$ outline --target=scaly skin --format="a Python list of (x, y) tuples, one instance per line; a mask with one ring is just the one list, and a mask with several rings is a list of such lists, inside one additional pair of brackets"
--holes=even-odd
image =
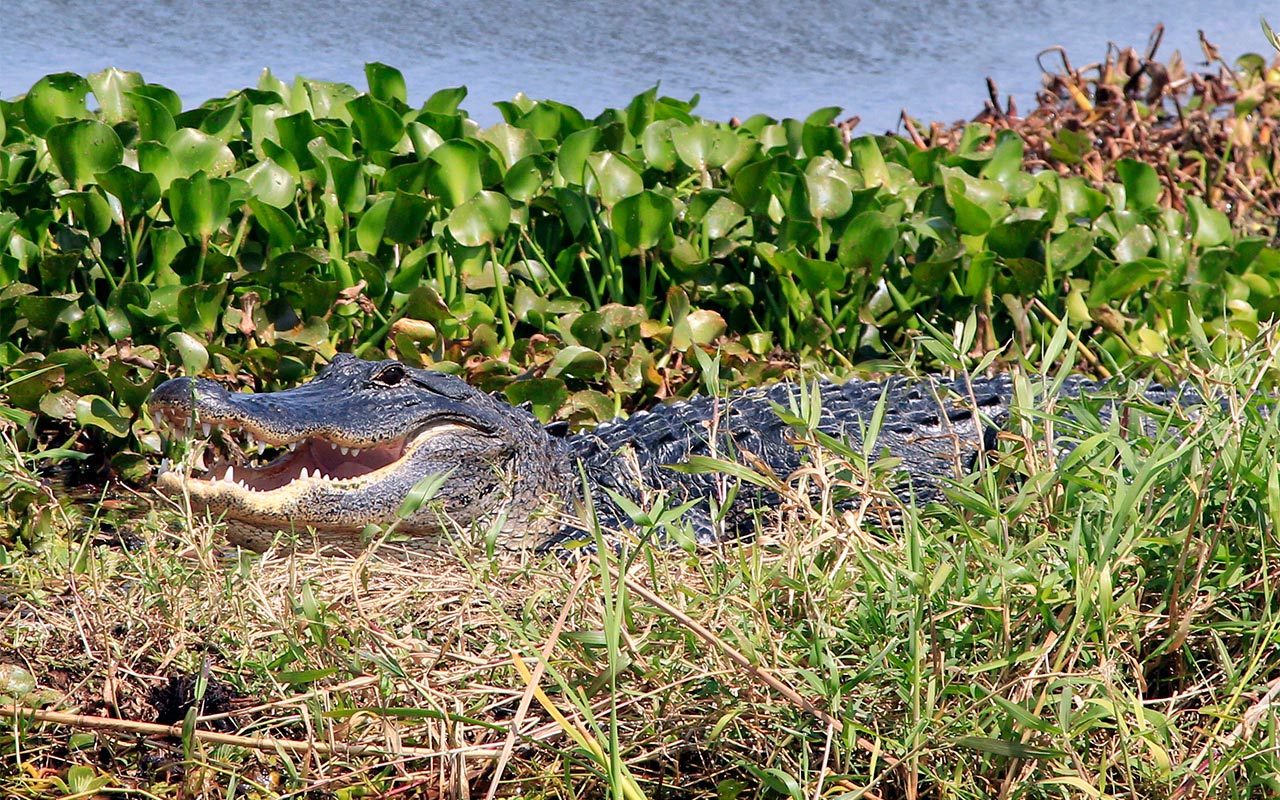
[[(587, 506), (604, 529), (629, 528), (628, 503), (645, 508), (663, 495), (667, 509), (692, 501), (682, 518), (703, 545), (739, 535), (757, 510), (771, 510), (780, 500), (773, 490), (718, 474), (680, 472), (669, 468), (697, 456), (734, 460), (784, 481), (805, 464), (806, 450), (795, 443), (796, 433), (774, 409), (805, 407), (802, 389), (790, 384), (669, 404), (569, 437), (558, 437), (529, 414), (443, 373), (411, 368), (394, 361), (370, 362), (340, 355), (309, 384), (273, 394), (233, 394), (209, 380), (181, 378), (162, 383), (148, 400), (153, 417), (182, 428), (195, 424), (235, 429), (270, 446), (297, 448), (259, 470), (236, 464), (230, 481), (223, 461), (199, 477), (163, 471), (158, 486), (172, 494), (189, 493), (195, 508), (226, 519), (229, 539), (258, 551), (270, 546), (280, 532), (312, 536), (320, 543), (357, 549), (365, 526), (394, 524), (412, 548), (431, 549), (455, 532), (496, 530), (500, 548), (538, 548), (588, 536), (578, 520), (588, 517)], [(965, 474), (1008, 417), (1012, 388), (1008, 376), (987, 379), (825, 383), (818, 385), (816, 430), (848, 442), (859, 452), (878, 403), (884, 401), (883, 419), (868, 460), (895, 459), (901, 464), (892, 488), (904, 500), (923, 502), (939, 498), (945, 480)], [(434, 496), (401, 519), (396, 515), (413, 489), (434, 475), (440, 484)], [(1160, 406), (1199, 400), (1152, 386), (1144, 391), (1147, 400)], [(1100, 385), (1072, 377), (1063, 388), (1064, 395), (1095, 394)], [(712, 512), (731, 497), (735, 500), (721, 514)]]

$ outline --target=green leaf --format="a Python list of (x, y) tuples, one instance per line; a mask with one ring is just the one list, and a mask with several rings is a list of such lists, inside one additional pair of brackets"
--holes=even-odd
[(725, 196), (719, 196), (702, 217), (702, 224), (707, 236), (713, 240), (728, 236), (736, 230), (747, 218), (745, 211), (738, 203)]
[(980, 752), (1009, 758), (1030, 759), (1059, 759), (1065, 757), (1066, 753), (1062, 751), (1033, 745), (1018, 741), (999, 739), (989, 737), (967, 736), (955, 740), (956, 746)]
[(980, 205), (971, 201), (964, 194), (956, 194), (951, 197), (951, 202), (956, 216), (956, 225), (960, 232), (969, 235), (979, 235), (988, 232), (991, 228), (994, 221), (992, 216), (987, 209)]
[(610, 151), (598, 151), (590, 154), (587, 158), (587, 168), (584, 174), (583, 188), (585, 192), (598, 196), (605, 208), (611, 208), (624, 198), (637, 194), (644, 189), (644, 184), (639, 173), (634, 169), (626, 159)]
[(1157, 172), (1150, 164), (1132, 159), (1121, 159), (1115, 163), (1115, 168), (1125, 188), (1126, 196), (1126, 209), (1142, 211), (1155, 207), (1161, 194), (1161, 186)]
[(411, 244), (420, 237), (423, 224), (430, 209), (429, 201), (421, 195), (412, 195), (397, 191), (389, 208), (383, 235), (390, 241), (401, 244)]
[(104, 172), (121, 163), (124, 151), (123, 146), (117, 134), (111, 127), (95, 120), (83, 119), (51, 126), (46, 134), (49, 150), (60, 173), (74, 188), (81, 189), (94, 180), (98, 172)]
[(865, 136), (853, 140), (850, 144), (850, 155), (853, 166), (861, 172), (866, 186), (887, 186), (889, 182), (889, 175), (886, 162), (875, 137)]
[(381, 244), (386, 227), (388, 216), (394, 201), (394, 197), (385, 197), (376, 201), (361, 217), (356, 229), (356, 236), (360, 249), (369, 253), (376, 253)]
[(672, 129), (684, 127), (683, 123), (673, 119), (656, 120), (646, 126), (641, 137), (642, 150), (646, 161), (650, 167), (665, 172), (672, 171), (679, 160), (672, 137)]
[(1022, 137), (1012, 130), (1001, 130), (996, 137), (996, 144), (990, 153), (990, 158), (980, 172), (982, 177), (997, 181), (1008, 188), (1017, 180), (1019, 175), (1026, 175), (1023, 169), (1024, 157), (1024, 143)]
[(808, 292), (816, 294), (825, 290), (837, 291), (842, 290), (850, 274), (838, 264), (820, 259), (809, 258), (793, 249), (777, 250), (765, 245), (757, 245), (757, 250), (765, 260), (781, 273), (795, 275)]
[(134, 117), (133, 105), (130, 97), (132, 90), (143, 85), (144, 81), (140, 73), (120, 70), (114, 67), (110, 67), (101, 72), (88, 74), (87, 80), (98, 103), (99, 109), (99, 117), (112, 125)]
[(869, 271), (877, 275), (900, 238), (895, 220), (886, 214), (876, 211), (863, 211), (851, 220), (840, 241), (837, 256), (838, 263), (851, 271)]
[(367, 205), (368, 189), (362, 162), (357, 160), (335, 156), (325, 159), (339, 206), (345, 213), (352, 214), (362, 212)]
[(611, 226), (618, 239), (624, 254), (639, 250), (648, 250), (654, 248), (670, 235), (675, 212), (672, 200), (650, 189), (618, 201), (610, 212)]
[(514, 381), (505, 388), (504, 392), (511, 403), (517, 405), (528, 403), (532, 406), (533, 413), (543, 422), (549, 422), (560, 409), (568, 398), (568, 392), (563, 381), (556, 378), (535, 378)]
[(1057, 274), (1065, 274), (1081, 263), (1093, 252), (1094, 234), (1091, 230), (1081, 227), (1071, 227), (1061, 234), (1051, 238), (1048, 249), (1051, 265)]
[(546, 374), (546, 378), (556, 378), (562, 375), (580, 378), (597, 378), (605, 374), (607, 370), (607, 364), (604, 358), (598, 353), (585, 347), (577, 345), (567, 345), (556, 354), (548, 368)]
[(176, 349), (183, 364), (184, 373), (189, 376), (196, 376), (202, 374), (208, 366), (209, 360), (208, 351), (202, 342), (190, 334), (179, 331), (168, 334), (167, 340)]
[(590, 127), (575, 132), (567, 136), (556, 152), (555, 170), (563, 184), (571, 186), (581, 185), (586, 178), (587, 158), (597, 147), (602, 131), (597, 127)]
[(484, 188), (481, 170), (482, 153), (476, 145), (463, 141), (447, 141), (430, 152), (428, 159), (439, 167), (428, 176), (428, 187), (431, 193), (442, 198), (447, 208), (454, 208), (468, 200)]
[(62, 120), (83, 118), (89, 116), (85, 99), (90, 89), (89, 84), (78, 74), (67, 72), (47, 75), (38, 80), (24, 98), (22, 111), (26, 125), (37, 136), (44, 137), (49, 129)]
[(507, 170), (524, 159), (543, 151), (536, 136), (530, 131), (503, 122), (494, 125), (480, 133), (480, 138), (489, 143), (499, 156), (502, 167)]
[(845, 151), (843, 136), (840, 130), (830, 125), (821, 125), (805, 124), (802, 129), (801, 138), (804, 154), (813, 157), (829, 154), (838, 159), (843, 159)]
[(377, 62), (370, 62), (365, 64), (365, 73), (370, 95), (384, 103), (393, 104), (398, 103), (402, 104), (407, 103), (407, 90), (405, 80), (401, 72), (396, 68)]
[(190, 177), (200, 171), (213, 176), (226, 174), (234, 168), (235, 158), (227, 144), (220, 139), (192, 128), (181, 128), (168, 138), (165, 144), (176, 166), (180, 177)]
[(1082, 177), (1075, 176), (1068, 178), (1058, 178), (1060, 211), (1070, 220), (1081, 218), (1092, 220), (1102, 215), (1108, 206), (1107, 196), (1093, 188)]
[(465, 246), (474, 247), (495, 242), (505, 233), (511, 222), (511, 205), (507, 198), (498, 192), (482, 191), (452, 212), (446, 223), (447, 228), (456, 241)]
[(851, 209), (853, 199), (852, 192), (845, 182), (833, 176), (820, 174), (806, 174), (805, 179), (811, 217), (818, 219), (835, 219), (841, 217)]
[(225, 104), (211, 110), (201, 120), (198, 126), (200, 131), (228, 144), (243, 137), (244, 128), (242, 121), (244, 107), (246, 102), (243, 93), (236, 95), (233, 101), (217, 101)]
[(722, 166), (736, 153), (738, 145), (738, 137), (730, 130), (710, 126), (704, 123), (696, 123), (688, 126), (671, 129), (671, 139), (679, 159), (688, 167), (701, 171)]
[(288, 207), (293, 203), (297, 195), (297, 181), (289, 171), (269, 158), (264, 158), (249, 168), (236, 174), (237, 178), (245, 181), (249, 184), (251, 196), (268, 205), (281, 209)]
[(156, 180), (161, 192), (167, 191), (174, 178), (182, 177), (178, 163), (166, 146), (157, 142), (140, 142), (137, 146), (137, 153), (139, 168), (143, 173), (150, 175)]
[(228, 289), (228, 283), (200, 284), (183, 287), (178, 294), (178, 319), (184, 330), (205, 334), (212, 333), (217, 327), (218, 321), (225, 307), (225, 300)]
[(1090, 307), (1097, 307), (1116, 299), (1127, 297), (1140, 288), (1158, 279), (1168, 277), (1169, 266), (1155, 258), (1142, 258), (1123, 264), (1117, 265), (1105, 272), (1100, 280), (1095, 281), (1091, 288), (1089, 302)]
[(468, 93), (466, 86), (442, 89), (432, 94), (423, 106), (423, 110), (438, 114), (455, 114), (458, 110), (459, 106)]
[(173, 181), (169, 190), (170, 213), (178, 230), (187, 236), (207, 242), (226, 220), (229, 210), (230, 185), (227, 181), (216, 178), (211, 179), (203, 171), (199, 171), (190, 178), (178, 178)]
[(551, 160), (546, 155), (536, 154), (524, 158), (517, 162), (508, 170), (503, 182), (503, 187), (507, 195), (514, 200), (527, 203), (540, 194), (546, 185), (553, 168)]
[(295, 246), (297, 238), (297, 229), (292, 217), (274, 205), (270, 205), (255, 197), (251, 197), (248, 201), (248, 205), (253, 214), (254, 219), (267, 231), (270, 245), (274, 248), (291, 248)]
[(118, 437), (128, 436), (130, 426), (127, 418), (121, 415), (115, 407), (103, 397), (96, 395), (86, 395), (81, 397), (76, 401), (75, 413), (76, 423), (84, 427), (96, 427)]
[(1186, 199), (1190, 218), (1189, 226), (1193, 241), (1197, 244), (1206, 247), (1213, 247), (1231, 242), (1233, 234), (1229, 218), (1220, 210), (1211, 208), (1198, 197), (1189, 194)]
[(316, 126), (309, 112), (302, 111), (293, 115), (276, 118), (274, 122), (279, 143), (295, 160), (300, 170), (309, 170), (315, 168), (315, 162), (309, 147), (311, 141), (320, 136), (319, 130)]
[(78, 225), (93, 237), (100, 237), (110, 229), (113, 219), (111, 207), (105, 198), (96, 192), (72, 192), (62, 195), (59, 199), (60, 203), (72, 212)]
[(98, 185), (118, 200), (125, 215), (130, 218), (135, 217), (151, 209), (160, 201), (161, 193), (159, 183), (154, 175), (140, 172), (121, 164), (96, 175)]
[(353, 118), (354, 128), (366, 152), (391, 151), (396, 149), (404, 135), (405, 125), (401, 117), (393, 108), (370, 95), (362, 95), (348, 102), (347, 107)]
[(169, 88), (159, 84), (147, 83), (133, 88), (132, 94), (136, 96), (140, 95), (156, 101), (168, 112), (171, 117), (177, 117), (182, 111), (182, 102), (178, 94)]

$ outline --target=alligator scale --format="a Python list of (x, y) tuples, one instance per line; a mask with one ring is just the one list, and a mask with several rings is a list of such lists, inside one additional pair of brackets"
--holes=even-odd
[[(215, 432), (229, 452), (200, 472), (162, 471), (157, 482), (168, 494), (188, 493), (195, 508), (225, 519), (230, 541), (257, 550), (268, 548), (281, 532), (314, 535), (319, 543), (356, 547), (368, 524), (395, 525), (411, 547), (431, 549), (454, 530), (497, 530), (501, 547), (541, 547), (586, 536), (581, 522), (589, 508), (604, 529), (619, 530), (631, 525), (625, 504), (646, 507), (662, 492), (668, 508), (693, 501), (683, 518), (701, 544), (734, 535), (752, 519), (752, 510), (774, 507), (780, 498), (751, 481), (736, 485), (723, 474), (672, 470), (696, 455), (732, 460), (785, 480), (805, 463), (807, 454), (776, 409), (796, 406), (799, 389), (790, 384), (668, 404), (573, 435), (562, 435), (531, 415), (443, 373), (412, 368), (395, 361), (371, 362), (340, 354), (310, 382), (290, 390), (259, 394), (233, 393), (206, 379), (177, 378), (159, 385), (148, 402), (154, 419), (179, 431)], [(922, 502), (937, 498), (946, 480), (965, 473), (1007, 419), (1013, 386), (1008, 376), (967, 381), (893, 379), (820, 385), (820, 431), (858, 445), (882, 396), (885, 412), (873, 448), (877, 455), (899, 459), (901, 478), (894, 489), (901, 497)], [(411, 492), (435, 475), (436, 492), (404, 519), (397, 515)], [(1189, 399), (1154, 385), (1144, 391), (1148, 401), (1160, 406)], [(1099, 385), (1073, 376), (1062, 389), (1069, 396), (1094, 391)]]

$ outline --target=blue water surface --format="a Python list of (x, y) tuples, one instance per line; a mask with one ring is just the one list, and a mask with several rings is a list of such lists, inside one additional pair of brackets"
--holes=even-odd
[(1156, 23), (1167, 25), (1160, 56), (1179, 49), (1193, 66), (1205, 61), (1196, 33), (1200, 28), (1228, 59), (1249, 51), (1275, 56), (1260, 31), (1259, 16), (1269, 10), (1279, 26), (1280, 11), (1252, 1), (1206, 4), (1197, 0), (902, 0), (854, 0), (781, 2), (654, 0), (539, 3), (526, 0), (382, 0), (376, 4), (321, 0), (260, 0), (251, 3), (214, 0), (159, 0), (114, 4), (76, 0), (5, 0), (0, 22), (6, 33), (0, 53), (0, 98), (21, 94), (44, 74), (61, 71), (92, 72), (110, 65), (142, 72), (146, 79), (176, 89), (188, 106), (254, 84), (264, 66), (288, 81), (296, 74), (364, 86), (363, 63), (380, 60), (404, 71), (415, 104), (440, 88), (465, 84), (471, 92), (463, 107), (484, 124), (500, 119), (492, 103), (520, 93), (567, 102), (591, 116), (659, 82), (664, 94), (686, 99), (698, 93), (702, 115), (720, 120), (760, 113), (799, 117), (832, 104), (862, 118), (860, 133), (894, 128), (903, 107), (919, 119), (948, 121), (971, 117), (982, 108), (988, 76), (1027, 109), (1041, 80), (1035, 54), (1052, 45), (1063, 45), (1077, 68), (1104, 58), (1108, 43), (1144, 48)]

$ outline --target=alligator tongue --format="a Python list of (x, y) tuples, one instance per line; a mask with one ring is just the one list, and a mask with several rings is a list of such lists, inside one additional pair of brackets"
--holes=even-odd
[[(344, 453), (326, 441), (317, 439), (311, 439), (300, 442), (293, 451), (258, 469), (244, 464), (232, 467), (232, 478), (258, 491), (267, 491), (279, 488), (300, 477), (304, 469), (309, 477), (316, 476), (341, 480), (363, 475), (391, 464), (403, 454), (405, 442), (397, 442), (362, 450), (358, 454)], [(219, 479), (226, 480), (227, 467), (221, 463), (210, 471)]]

